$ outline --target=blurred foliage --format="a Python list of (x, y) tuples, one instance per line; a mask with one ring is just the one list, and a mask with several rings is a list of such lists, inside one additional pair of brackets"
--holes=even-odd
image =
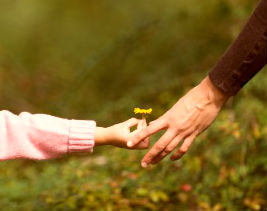
[[(158, 0), (116, 1), (106, 0), (102, 1), (24, 0), (0, 0), (0, 107), (16, 113), (27, 111), (34, 113), (46, 113), (66, 118), (87, 119), (95, 119), (99, 125), (107, 126), (130, 118), (134, 107), (153, 107), (153, 113), (149, 120), (157, 118), (172, 106), (174, 102), (202, 79), (237, 35), (251, 13), (257, 1), (251, 0), (207, 0), (199, 2), (195, 0), (179, 1), (174, 0), (162, 1)], [(127, 211), (163, 210), (205, 210), (209, 211), (228, 210), (258, 210), (266, 208), (266, 173), (267, 169), (266, 144), (267, 129), (266, 92), (267, 77), (265, 69), (258, 74), (240, 93), (229, 101), (215, 123), (199, 137), (187, 155), (179, 162), (170, 162), (168, 157), (158, 165), (145, 170), (141, 169), (139, 163), (145, 151), (129, 151), (110, 147), (96, 148), (93, 154), (86, 156), (72, 156), (50, 161), (8, 161), (0, 163), (0, 207), (6, 211), (23, 210), (92, 210), (107, 211), (120, 210)], [(151, 140), (156, 141), (160, 134), (156, 134)]]

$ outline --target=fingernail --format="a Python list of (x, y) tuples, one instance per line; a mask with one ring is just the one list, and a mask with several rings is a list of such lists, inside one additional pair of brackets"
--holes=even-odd
[(142, 162), (141, 165), (144, 169), (145, 168), (147, 167), (147, 163), (146, 162)]
[(128, 147), (132, 147), (133, 144), (132, 141), (128, 141), (127, 144)]

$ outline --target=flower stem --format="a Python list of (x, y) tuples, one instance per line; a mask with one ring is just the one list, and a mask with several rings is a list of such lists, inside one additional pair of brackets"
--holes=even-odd
[(145, 114), (142, 114), (142, 119), (145, 120), (146, 118), (145, 119)]

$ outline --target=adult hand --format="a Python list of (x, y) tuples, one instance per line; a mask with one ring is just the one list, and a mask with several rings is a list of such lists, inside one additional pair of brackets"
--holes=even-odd
[(207, 128), (215, 119), (224, 104), (227, 100), (229, 96), (226, 96), (217, 88), (212, 84), (207, 76), (200, 84), (191, 90), (183, 97), (167, 112), (156, 120), (150, 123), (149, 126), (143, 129), (132, 137), (127, 143), (128, 147), (132, 147), (151, 135), (163, 130), (167, 130), (148, 152), (144, 157), (141, 162), (142, 167), (147, 167), (147, 165), (157, 163), (174, 150), (182, 140), (183, 142), (176, 152), (171, 156), (171, 160), (176, 160), (182, 157), (186, 153), (197, 136)]

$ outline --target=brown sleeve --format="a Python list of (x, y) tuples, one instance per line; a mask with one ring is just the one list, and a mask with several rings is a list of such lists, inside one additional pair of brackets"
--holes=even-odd
[(267, 22), (266, 24), (267, 14), (267, 0), (261, 0), (250, 18), (245, 26), (242, 31), (234, 42), (227, 50), (224, 54), (211, 70), (209, 73), (209, 77), (213, 84), (222, 91), (226, 94), (231, 96), (234, 95), (266, 64), (266, 34)]

